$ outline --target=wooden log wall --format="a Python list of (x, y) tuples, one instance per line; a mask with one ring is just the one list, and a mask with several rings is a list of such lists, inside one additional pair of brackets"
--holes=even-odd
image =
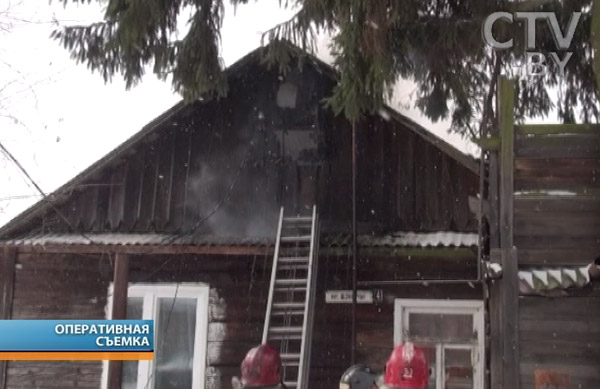
[[(6, 247), (4, 248), (0, 248), (0, 320), (6, 320), (11, 319), (12, 314), (12, 310), (14, 290), (15, 263), (16, 259), (16, 249)], [(0, 361), (0, 389), (5, 389), (6, 387), (7, 361)]]
[[(17, 257), (12, 315), (12, 319), (101, 319), (105, 317), (106, 296), (109, 283), (112, 277), (112, 269), (109, 257), (70, 255), (43, 255), (19, 253)], [(85, 361), (69, 362), (17, 361), (8, 363), (6, 389), (35, 388), (99, 388), (102, 371), (102, 362), (89, 362)]]
[[(232, 376), (239, 375), (239, 365), (248, 349), (260, 343), (264, 320), (272, 255), (241, 256), (146, 255), (130, 254), (129, 278), (131, 283), (155, 283), (200, 282), (210, 285), (208, 316), (209, 320), (207, 352), (206, 389), (229, 388)], [(95, 255), (20, 253), (17, 258), (13, 307), (13, 319), (101, 319), (105, 317), (108, 287), (113, 278), (114, 256)], [(350, 364), (351, 328), (351, 304), (325, 304), (324, 292), (328, 289), (351, 289), (351, 262), (348, 256), (322, 256), (319, 267), (311, 377), (311, 389), (336, 387), (341, 375)], [(384, 287), (385, 300), (382, 304), (358, 306), (358, 361), (382, 370), (386, 358), (393, 347), (393, 322), (394, 298), (480, 298), (481, 290), (473, 285), (455, 286), (413, 286)], [(97, 362), (10, 362), (7, 369), (7, 389), (41, 388), (99, 388), (102, 374), (102, 364)], [(422, 256), (418, 258), (363, 258), (360, 262), (359, 274), (372, 279), (382, 279), (392, 271), (395, 278), (413, 278), (419, 275), (439, 277), (449, 268), (458, 266), (457, 258), (447, 259), (447, 267), (432, 266), (432, 261)]]
[(460, 299), (481, 300), (482, 293), (481, 285), (469, 284), (447, 285), (422, 285), (385, 286), (380, 288), (383, 292), (384, 299), (383, 303), (375, 305), (358, 305), (357, 314), (357, 362), (366, 364), (375, 369), (382, 371), (394, 345), (394, 300), (398, 298), (431, 299)]
[[(516, 126), (515, 154), (514, 240), (517, 250), (520, 269), (530, 269), (542, 266), (582, 266), (591, 263), (600, 251), (600, 127), (583, 125)], [(535, 387), (535, 373), (549, 372), (566, 376), (571, 388), (600, 388), (600, 370), (597, 365), (600, 360), (600, 315), (600, 292), (589, 287), (581, 291), (565, 292), (566, 296), (558, 298), (540, 297), (521, 297), (519, 301), (519, 344), (521, 365), (521, 388)]]

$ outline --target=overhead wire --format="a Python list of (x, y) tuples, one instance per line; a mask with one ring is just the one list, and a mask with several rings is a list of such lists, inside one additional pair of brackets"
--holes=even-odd
[[(67, 225), (71, 230), (84, 238), (91, 244), (97, 244), (95, 241), (83, 232), (77, 230), (68, 219), (53, 203), (51, 199), (47, 195), (24, 167), (4, 145), (0, 142), (0, 150), (13, 162), (40, 194), (45, 201), (49, 204), (56, 213)], [(195, 232), (200, 226), (216, 214), (229, 199), (238, 182), (242, 172), (253, 149), (254, 142), (251, 140), (232, 181), (222, 199), (206, 214), (195, 223), (191, 229), (191, 232)], [(177, 283), (174, 297), (168, 314), (163, 336), (158, 349), (161, 350), (164, 345), (164, 340), (168, 330), (172, 315), (177, 299), (180, 283)], [(172, 257), (162, 263), (158, 268), (145, 277), (146, 281), (150, 279), (170, 262)], [(179, 238), (176, 234), (163, 240), (160, 244), (165, 244), (172, 243)], [(149, 377), (144, 387), (148, 387), (154, 375), (154, 370)], [(137, 253), (136, 255), (142, 255), (154, 252), (152, 247), (146, 252)], [(101, 257), (105, 254), (110, 255), (110, 250), (106, 249), (100, 252)], [(255, 255), (253, 266), (255, 266), (256, 257)], [(113, 297), (110, 292), (107, 298)], [(98, 246), (103, 247), (99, 243)]]
[(49, 199), (47, 195), (41, 188), (24, 167), (10, 151), (0, 142), (0, 150), (12, 161), (25, 176), (34, 187), (38, 191), (42, 197), (45, 202), (46, 200), (56, 213), (68, 226), (71, 230), (79, 234), (85, 239), (86, 239), (91, 243), (95, 243), (92, 239), (84, 233), (76, 229), (68, 219), (53, 203), (51, 199)]

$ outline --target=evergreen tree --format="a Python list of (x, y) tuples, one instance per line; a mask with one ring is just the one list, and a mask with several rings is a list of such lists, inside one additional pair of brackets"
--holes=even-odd
[[(418, 85), (417, 107), (433, 121), (450, 117), (455, 131), (474, 136), (493, 119), (493, 88), (500, 73), (515, 76), (515, 65), (523, 62), (525, 54), (523, 47), (523, 24), (497, 22), (496, 36), (515, 37), (515, 49), (497, 52), (485, 45), (481, 36), (481, 24), (487, 16), (496, 11), (555, 11), (564, 30), (574, 10), (583, 12), (570, 49), (573, 53), (563, 78), (553, 70), (548, 76), (523, 80), (518, 85), (520, 117), (546, 115), (553, 107), (550, 91), (560, 91), (556, 109), (563, 121), (574, 122), (577, 111), (585, 121), (599, 118), (592, 58), (593, 46), (590, 41), (592, 0), (533, 0), (514, 2), (503, 0), (279, 0), (279, 6), (298, 9), (293, 18), (265, 33), (268, 60), (286, 69), (290, 56), (290, 46), (278, 43), (289, 40), (309, 52), (314, 48), (314, 33), (325, 31), (333, 35), (332, 51), (339, 74), (339, 83), (328, 102), (334, 110), (352, 120), (380, 108), (399, 77), (414, 79)], [(227, 87), (220, 58), (220, 30), (223, 20), (224, 0), (108, 0), (104, 21), (92, 25), (68, 27), (54, 32), (53, 36), (68, 49), (76, 60), (101, 73), (106, 81), (120, 73), (130, 87), (138, 82), (150, 66), (158, 77), (172, 76), (173, 88), (189, 101), (207, 93), (226, 94)], [(546, 23), (537, 22), (539, 49), (543, 52), (558, 51)], [(188, 31), (182, 38), (176, 38), (178, 20), (190, 12)], [(245, 5), (249, 0), (229, 0), (236, 6)]]

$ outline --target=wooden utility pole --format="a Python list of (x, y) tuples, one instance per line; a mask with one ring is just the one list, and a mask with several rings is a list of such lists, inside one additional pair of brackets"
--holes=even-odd
[(352, 336), (351, 359), (351, 364), (354, 365), (356, 357), (357, 325), (357, 313), (356, 315), (357, 307), (357, 235), (356, 200), (357, 163), (356, 132), (356, 119), (352, 123), (352, 188), (352, 292)]
[[(116, 254), (114, 266), (113, 291), (113, 302), (112, 306), (111, 319), (116, 320), (121, 320), (126, 319), (127, 309), (128, 274), (129, 272), (129, 259), (127, 255), (123, 254)], [(122, 361), (110, 361), (108, 371), (108, 389), (121, 389), (122, 371)]]
[(514, 211), (514, 138), (515, 134), (514, 123), (515, 89), (514, 81), (501, 77), (499, 88), (500, 109), (499, 114), (499, 125), (501, 140), (500, 165), (500, 248), (503, 271), (503, 276), (500, 282), (501, 287), (503, 342), (503, 388), (519, 389), (520, 376), (518, 330), (518, 272), (517, 253), (514, 247), (513, 237), (514, 225), (513, 221)]

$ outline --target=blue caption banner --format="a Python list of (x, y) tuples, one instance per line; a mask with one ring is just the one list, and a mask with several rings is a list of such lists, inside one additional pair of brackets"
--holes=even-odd
[(154, 352), (154, 320), (0, 320), (0, 352)]

